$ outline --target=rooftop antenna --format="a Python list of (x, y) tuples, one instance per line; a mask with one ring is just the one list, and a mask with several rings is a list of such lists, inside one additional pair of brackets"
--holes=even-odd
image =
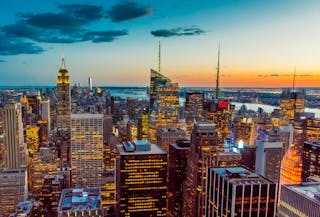
[(294, 67), (293, 78), (292, 91), (293, 93), (295, 90), (295, 86), (296, 72), (296, 66)]
[(159, 40), (158, 55), (158, 71), (160, 74), (161, 70), (160, 72), (161, 68), (161, 41)]
[(216, 85), (215, 94), (215, 98), (218, 99), (220, 94), (219, 82), (220, 66), (220, 40), (219, 42), (218, 53), (218, 57), (217, 70)]

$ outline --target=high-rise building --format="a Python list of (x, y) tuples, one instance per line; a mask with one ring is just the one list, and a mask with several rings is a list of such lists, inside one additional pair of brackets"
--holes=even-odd
[(302, 171), (302, 162), (301, 157), (298, 153), (297, 149), (292, 145), (291, 145), (286, 152), (282, 160), (281, 166), (280, 179), (280, 184), (300, 184), (302, 181), (301, 177)]
[(295, 185), (281, 185), (281, 193), (278, 211), (278, 216), (281, 217), (319, 217), (320, 203), (320, 196), (319, 192), (320, 186), (320, 182), (313, 182), (315, 183), (309, 182), (311, 183), (307, 183)]
[(320, 178), (320, 140), (316, 141), (308, 141), (304, 143), (304, 146), (302, 160), (302, 180), (306, 180), (309, 176), (312, 176)]
[(88, 79), (88, 89), (91, 93), (92, 90), (93, 84), (92, 78), (90, 76)]
[(30, 159), (29, 176), (30, 191), (35, 195), (39, 195), (41, 190), (43, 181), (43, 177), (46, 175), (56, 175), (58, 171), (57, 170), (57, 165), (55, 155), (49, 148), (45, 147), (41, 147), (39, 151), (39, 152), (34, 153), (33, 157)]
[(206, 213), (204, 216), (210, 217), (212, 216), (216, 217), (221, 216), (227, 217), (246, 216), (263, 216), (274, 217), (278, 214), (276, 212), (278, 192), (278, 185), (275, 183), (243, 167), (230, 167), (226, 168), (208, 168), (208, 177), (206, 196)]
[(122, 144), (117, 145), (117, 149), (118, 153), (116, 161), (116, 193), (118, 202), (116, 212), (117, 216), (122, 217), (166, 216), (167, 210), (167, 153), (160, 147), (145, 140), (138, 140), (133, 143), (129, 142), (125, 142)]
[(252, 146), (254, 142), (254, 131), (255, 133), (254, 124), (254, 120), (251, 118), (240, 118), (239, 120), (235, 121), (235, 125), (234, 130), (235, 138), (236, 142), (242, 141), (250, 146)]
[(271, 180), (276, 183), (279, 183), (280, 179), (281, 162), (283, 157), (283, 143), (281, 142), (270, 142), (258, 141), (258, 143), (256, 151), (256, 162), (255, 171), (259, 174)]
[(70, 81), (70, 77), (68, 72), (65, 66), (65, 61), (63, 57), (62, 59), (61, 66), (59, 72), (58, 70), (57, 83), (56, 91), (57, 97), (56, 117), (57, 139), (57, 145), (60, 150), (60, 157), (62, 163), (70, 163), (70, 142), (71, 144), (70, 138), (71, 116), (71, 104)]
[(79, 189), (63, 189), (60, 199), (57, 212), (58, 212), (58, 217), (102, 217), (103, 215), (101, 200), (101, 193), (100, 188), (81, 188)]
[(24, 145), (23, 129), (21, 105), (20, 103), (8, 103), (4, 109), (5, 122), (4, 135), (4, 141), (6, 152), (6, 168), (17, 169), (22, 167), (26, 167), (27, 161), (27, 151), (25, 143)]
[(188, 168), (187, 177), (184, 185), (183, 200), (183, 217), (200, 217), (204, 216), (205, 205), (205, 201), (206, 181), (207, 168), (210, 167), (216, 166), (217, 162), (217, 152), (222, 151), (222, 147), (219, 145), (217, 133), (216, 129), (214, 124), (201, 122), (199, 123), (195, 123), (193, 131), (191, 137), (191, 143), (189, 152), (188, 157)]
[(178, 140), (180, 140), (186, 138), (186, 134), (184, 130), (177, 128), (170, 128), (162, 127), (157, 129), (157, 144), (161, 146), (166, 152), (169, 152), (169, 146), (174, 143)]
[(45, 175), (43, 178), (40, 195), (39, 194), (40, 207), (41, 213), (44, 215), (51, 215), (55, 216), (57, 215), (57, 211), (58, 205), (62, 191), (65, 187), (66, 188), (64, 176), (62, 175)]
[(204, 93), (196, 92), (187, 92), (185, 96), (186, 99), (185, 104), (185, 117), (187, 130), (186, 130), (188, 135), (190, 135), (192, 131), (195, 119), (197, 121), (203, 121), (203, 115), (204, 97)]
[(103, 114), (71, 114), (71, 161), (72, 173), (73, 184), (74, 186), (81, 178), (87, 186), (96, 187), (101, 185), (101, 176), (103, 168)]
[(138, 118), (138, 130), (137, 128), (138, 134), (138, 140), (148, 140), (149, 138), (149, 113), (147, 109), (144, 109)]
[(9, 213), (15, 211), (16, 207), (20, 201), (26, 200), (27, 198), (28, 193), (27, 180), (27, 173), (25, 169), (3, 169), (5, 170), (0, 170), (0, 216), (9, 216)]
[(157, 89), (159, 86), (163, 86), (171, 82), (171, 79), (168, 78), (163, 75), (159, 72), (155, 71), (156, 70), (151, 69), (150, 74), (150, 89), (149, 93), (150, 97), (150, 105), (149, 109), (151, 110), (153, 109), (157, 94)]
[(176, 127), (178, 123), (179, 111), (179, 87), (178, 83), (168, 83), (168, 84), (160, 86), (157, 87), (156, 92), (156, 97), (154, 103), (154, 105), (152, 115), (155, 128), (156, 129), (159, 127)]
[(27, 145), (28, 151), (30, 156), (32, 156), (38, 151), (40, 147), (39, 132), (39, 127), (35, 126), (29, 126), (31, 125), (27, 126), (25, 130), (26, 132), (26, 139), (25, 141)]
[(50, 99), (48, 98), (44, 99), (43, 98), (40, 102), (40, 116), (42, 120), (46, 120), (47, 121), (48, 133), (49, 135), (51, 127), (50, 109)]
[(190, 140), (182, 139), (184, 140), (177, 140), (176, 143), (170, 144), (169, 148), (168, 167), (168, 181), (169, 179), (168, 188), (168, 217), (182, 217), (183, 190), (183, 183), (187, 176), (187, 161), (188, 153), (190, 146)]
[(300, 113), (304, 112), (305, 108), (306, 94), (305, 90), (297, 90), (283, 89), (282, 93), (280, 97), (280, 107), (286, 118), (287, 116), (288, 120), (293, 121), (295, 116), (295, 113)]

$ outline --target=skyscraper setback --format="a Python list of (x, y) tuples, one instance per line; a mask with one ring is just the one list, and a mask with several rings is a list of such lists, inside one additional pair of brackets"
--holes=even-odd
[(70, 138), (71, 116), (71, 103), (70, 82), (70, 78), (69, 73), (66, 68), (64, 58), (62, 58), (61, 66), (59, 72), (58, 70), (57, 83), (56, 92), (58, 100), (57, 99), (56, 116), (56, 126), (57, 130), (56, 134), (58, 146), (60, 153), (61, 163), (63, 164), (65, 163), (70, 164), (70, 142), (71, 144)]

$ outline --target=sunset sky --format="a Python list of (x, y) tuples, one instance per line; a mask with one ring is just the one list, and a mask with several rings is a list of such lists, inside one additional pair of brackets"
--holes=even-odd
[(21, 85), (55, 85), (57, 72), (60, 66), (61, 56), (65, 57), (67, 68), (71, 74), (72, 83), (80, 83), (87, 86), (87, 79), (91, 75), (95, 86), (148, 86), (151, 67), (157, 70), (158, 58), (158, 41), (161, 40), (161, 73), (184, 86), (215, 86), (218, 43), (221, 42), (221, 86), (226, 87), (278, 87), (291, 86), (294, 69), (296, 67), (296, 86), (320, 86), (320, 1), (308, 0), (186, 0), (173, 0), (159, 1), (153, 0), (125, 1), (103, 0), (9, 0), (0, 2), (0, 86)]

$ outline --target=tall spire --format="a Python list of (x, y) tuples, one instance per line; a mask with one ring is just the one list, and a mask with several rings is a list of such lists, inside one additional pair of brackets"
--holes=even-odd
[(293, 78), (292, 91), (293, 93), (295, 90), (295, 85), (296, 71), (296, 65), (294, 68)]
[(219, 82), (219, 78), (220, 74), (219, 76), (220, 70), (220, 43), (219, 41), (218, 53), (218, 57), (217, 70), (216, 85), (215, 94), (215, 98), (218, 99), (220, 94)]
[(61, 65), (60, 70), (66, 70), (64, 57), (62, 57)]
[(161, 68), (161, 42), (159, 39), (158, 57), (158, 73), (161, 73), (161, 70), (160, 72)]

